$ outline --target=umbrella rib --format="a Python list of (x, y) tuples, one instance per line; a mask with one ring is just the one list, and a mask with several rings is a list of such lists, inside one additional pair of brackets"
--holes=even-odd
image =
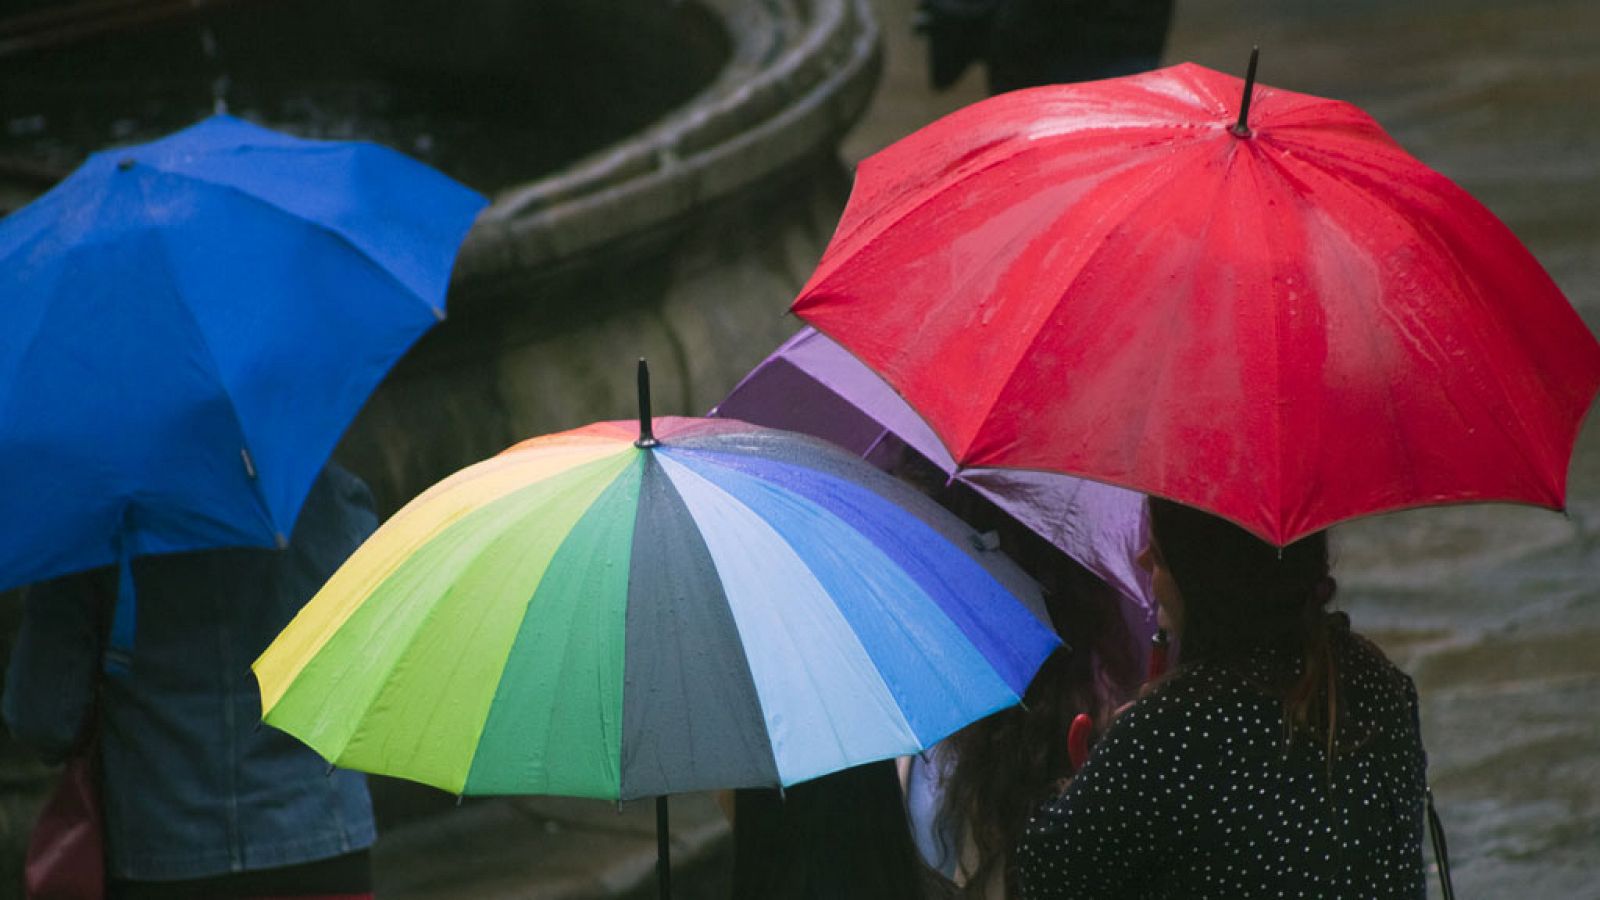
[(9, 425), (12, 418), (10, 411), (14, 405), (16, 395), (21, 379), (17, 377), (27, 365), (28, 360), (34, 356), (49, 317), (51, 303), (44, 303), (30, 333), (15, 357), (15, 364), (11, 371), (0, 377), (0, 389), (4, 389), (4, 402), (0, 406), (0, 425), (5, 425), (3, 433), (9, 436), (12, 432)]
[[(396, 662), (407, 659), (411, 654), (411, 648), (433, 630), (432, 622), (449, 603), (456, 590), (461, 574), (474, 569), (485, 556), (498, 549), (499, 540), (508, 540), (517, 533), (527, 533), (527, 527), (505, 529), (496, 536), (485, 540), (471, 552), (471, 558), (461, 563), (451, 584), (437, 595), (426, 599), (427, 607), (404, 638), (404, 645), (393, 655)], [(358, 725), (346, 734), (338, 749), (341, 755), (357, 735), (360, 722), (366, 721), (373, 708), (383, 698), (388, 682), (383, 680), (374, 685), (367, 697), (357, 706), (361, 711), (357, 718)], [(548, 478), (531, 483), (520, 485), (495, 498), (488, 503), (470, 510), (466, 516), (481, 515), (492, 506), (515, 504), (521, 496), (548, 483)], [(528, 600), (518, 619), (518, 636), (522, 624), (530, 613), (538, 591), (538, 584), (534, 584), (532, 591), (527, 593)], [(499, 688), (491, 693), (484, 717), (477, 725), (480, 737), (488, 722), (488, 717)], [(476, 744), (462, 776), (463, 791), (479, 748)], [(543, 509), (537, 507), (526, 511), (518, 519), (519, 523), (542, 515)], [(516, 637), (508, 643), (507, 655), (499, 662), (503, 669), (516, 643)], [(570, 531), (551, 555), (552, 562), (570, 537)], [(448, 538), (450, 529), (443, 529), (428, 542)], [(428, 713), (429, 731), (440, 706), (436, 705)], [(474, 635), (483, 627), (489, 616), (481, 616), (475, 625)], [(547, 565), (540, 575), (540, 584), (551, 568)], [(452, 527), (462, 526), (462, 520), (458, 519)], [(558, 477), (572, 470), (551, 476)], [(385, 579), (395, 575), (392, 570)], [(441, 784), (434, 786), (449, 789)]]
[[(655, 680), (645, 681), (645, 674), (632, 674), (631, 666), (663, 661), (645, 654), (625, 653), (624, 684), (635, 683), (631, 692), (625, 686), (621, 738), (624, 746), (619, 773), (619, 800), (651, 795), (640, 790), (640, 779), (627, 780), (630, 755), (650, 755), (660, 786), (676, 780), (663, 754), (627, 742), (630, 722), (637, 730), (655, 722), (652, 716), (668, 709), (694, 709), (692, 685), (681, 660), (717, 658), (733, 668), (722, 673), (739, 687), (723, 685), (718, 698), (727, 703), (729, 692), (744, 690), (755, 716), (733, 742), (741, 759), (754, 762), (762, 780), (722, 786), (734, 788), (782, 785), (767, 727), (766, 713), (728, 596), (704, 536), (694, 521), (687, 504), (652, 452), (646, 456), (640, 491), (640, 515), (636, 516), (628, 601), (625, 618), (629, 642), (642, 633), (644, 616), (652, 617), (651, 642), (671, 634), (680, 651), (666, 660), (678, 696), (671, 700), (653, 697), (647, 705), (637, 696), (647, 682), (660, 690), (664, 683), (659, 669), (651, 669)], [(703, 560), (713, 584), (706, 591), (680, 590), (635, 592), (631, 575), (640, 565), (641, 553), (661, 552), (675, 564), (692, 567)], [(684, 646), (683, 612), (698, 606), (704, 611), (718, 610), (726, 618), (716, 617), (729, 643), (714, 643), (712, 631), (692, 633), (704, 646)], [(695, 779), (700, 771), (696, 760), (698, 715), (686, 715), (681, 718), (683, 744)], [(656, 569), (644, 568), (655, 574), (644, 581), (657, 586), (673, 582), (671, 577)], [(652, 548), (651, 541), (676, 541), (692, 547), (684, 552), (676, 552), (662, 543)], [(647, 505), (655, 514), (648, 522), (642, 513)], [(643, 722), (628, 715), (630, 709), (647, 718)], [(671, 624), (659, 625), (664, 616)]]
[[(5, 389), (5, 402), (0, 407), (0, 423), (8, 422), (11, 418), (6, 414), (14, 404), (14, 396), (20, 380), (14, 376), (22, 370), (27, 360), (33, 356), (44, 329), (52, 304), (46, 302), (41, 304), (40, 313), (34, 324), (33, 332), (28, 336), (16, 358), (16, 366), (9, 372), (0, 377), (0, 385)], [(55, 237), (53, 222), (47, 221), (5, 257), (4, 262), (10, 269), (10, 262), (26, 249), (30, 249)], [(99, 212), (109, 200), (109, 191), (102, 190), (93, 209), (93, 218), (100, 219)], [(0, 221), (0, 225), (10, 226), (13, 221), (35, 206), (31, 204)], [(76, 253), (78, 248), (74, 247), (67, 252)], [(55, 192), (67, 183), (63, 183), (51, 192)], [(85, 210), (84, 215), (89, 215), (91, 211)], [(15, 270), (23, 270), (21, 266)]]
[[(333, 733), (326, 745), (311, 745), (334, 765), (340, 765), (345, 754), (368, 720), (386, 685), (388, 671), (383, 679), (371, 679), (371, 684), (361, 688), (362, 698), (347, 705), (355, 711), (351, 717), (354, 721), (349, 727)], [(264, 711), (263, 718), (270, 722), (272, 716), (306, 676), (306, 670), (314, 665), (322, 654), (329, 651), (329, 645), (340, 637), (340, 633), (372, 598), (400, 568), (386, 574), (367, 590), (367, 596), (351, 615), (332, 632), (332, 636), (298, 661), (293, 673), (284, 679), (285, 684), (272, 708)], [(360, 679), (353, 679), (351, 673), (360, 657), (346, 659), (337, 666), (337, 671), (326, 676), (333, 686), (334, 690), (325, 690), (318, 699), (315, 714), (305, 717), (312, 722), (320, 722), (326, 717), (328, 707), (340, 693), (355, 694), (357, 689), (348, 685), (360, 683)], [(403, 658), (419, 635), (427, 629), (427, 624), (438, 608), (438, 603), (431, 603), (403, 639), (403, 645), (394, 655), (395, 660)], [(304, 614), (304, 609), (289, 625), (292, 629)], [(357, 548), (357, 554), (372, 545), (370, 537), (369, 543)], [(281, 723), (278, 728), (288, 731), (292, 723)], [(410, 602), (425, 602), (414, 597), (406, 597)], [(391, 609), (387, 621), (396, 621)], [(305, 736), (294, 734), (303, 741)], [(433, 784), (442, 790), (445, 786)]]
[[(1191, 153), (1173, 161), (1171, 165), (1148, 176), (1141, 186), (1143, 192), (1127, 191), (1122, 195), (1124, 199), (1115, 213), (1107, 213), (1098, 220), (1106, 225), (1101, 232), (1108, 232), (1161, 197), (1160, 187), (1171, 182), (1180, 175), (1181, 171), (1202, 158), (1198, 153)], [(1054, 308), (1059, 308), (1073, 290), (1078, 279), (1107, 249), (1102, 240), (1089, 251), (1071, 274), (1055, 292), (1057, 296)], [(995, 419), (997, 406), (1012, 382), (1007, 378), (986, 402), (987, 409), (979, 418), (979, 430)], [(1040, 327), (1016, 354), (1011, 365), (1012, 372), (1022, 360), (1034, 354), (1047, 329)], [(969, 458), (956, 458), (961, 467), (983, 468), (988, 466), (982, 462), (975, 462)], [(1208, 145), (1195, 143), (1190, 146), (1190, 150), (1204, 150)], [(1094, 478), (1067, 472), (1080, 477)], [(1114, 215), (1115, 221), (1108, 221)]]
[[(1296, 157), (1352, 195), (1360, 197), (1369, 207), (1389, 213), (1388, 218), (1402, 225), (1412, 234), (1417, 242), (1432, 249), (1438, 257), (1455, 261), (1457, 256), (1446, 242), (1437, 240), (1431, 229), (1423, 229), (1409, 216), (1397, 215), (1393, 208), (1378, 201), (1371, 177), (1365, 177), (1355, 168), (1346, 169), (1334, 166), (1315, 153)], [(1506, 379), (1496, 366), (1495, 378), (1491, 379), (1501, 402), (1501, 408), (1510, 414), (1488, 417), (1535, 473), (1542, 468), (1529, 453), (1535, 433), (1529, 426), (1520, 406), (1512, 402), (1505, 390)], [(1478, 350), (1477, 359), (1492, 363), (1493, 357), (1482, 352), (1485, 345), (1480, 329), (1469, 331)], [(1514, 436), (1506, 418), (1514, 419), (1522, 440)], [(1470, 291), (1480, 306), (1485, 305), (1477, 291)], [(1393, 404), (1393, 387), (1386, 382), (1385, 388)], [(1381, 310), (1370, 310), (1392, 319), (1390, 313)], [(1431, 330), (1423, 331), (1432, 338)], [(1452, 406), (1460, 407), (1451, 400)], [(1561, 463), (1564, 470), (1565, 459)]]
[[(816, 595), (822, 599), (816, 606), (832, 610), (846, 626), (840, 631), (840, 642), (849, 644), (871, 667), (888, 701), (914, 738), (914, 733), (888, 685), (856, 631), (852, 628), (812, 566), (780, 531), (741, 498), (681, 461), (674, 461), (673, 465), (680, 468), (717, 497), (717, 501), (741, 512), (752, 522), (759, 522), (771, 536), (773, 546), (781, 547), (816, 588)], [(737, 614), (741, 606), (753, 608), (766, 602), (759, 598), (745, 598), (729, 588), (728, 580), (719, 575), (742, 642), (746, 640), (745, 624)], [(788, 617), (775, 614), (768, 622), (777, 626), (787, 644), (795, 648), (794, 658), (801, 660), (808, 658), (805, 646), (793, 629)], [(826, 726), (840, 757), (848, 757), (846, 742), (833, 713), (836, 709), (825, 703), (817, 708), (823, 713)], [(800, 676), (810, 686), (812, 696), (825, 697), (811, 667), (801, 666)], [(761, 694), (761, 682), (756, 681), (757, 697), (761, 705), (763, 716), (767, 715), (767, 698)], [(666, 473), (681, 497), (683, 492), (674, 472), (669, 469)], [(713, 561), (720, 563), (718, 550), (707, 541)], [(779, 766), (778, 775), (781, 783), (786, 776)], [(774, 747), (773, 756), (776, 764), (778, 754)], [(723, 547), (724, 559), (729, 548)]]
[[(1394, 383), (1388, 378), (1381, 379), (1384, 401), (1383, 409), (1394, 446), (1400, 450), (1399, 459), (1404, 467), (1404, 480), (1408, 486), (1414, 487), (1417, 482), (1417, 469), (1408, 443), (1404, 440)], [(1269, 165), (1283, 183), (1298, 188), (1304, 183), (1282, 164), (1282, 158), (1274, 154), (1262, 153), (1257, 156), (1263, 162)], [(1377, 329), (1369, 326), (1361, 330), (1371, 359), (1381, 358), (1382, 354), (1377, 343)], [(1318, 165), (1310, 158), (1314, 153), (1296, 157), (1342, 185), (1347, 183)], [(1368, 323), (1373, 323), (1372, 309), (1367, 305), (1364, 309)], [(1362, 197), (1375, 209), (1382, 209), (1381, 204), (1373, 203), (1370, 197)], [(1321, 526), (1312, 530), (1322, 530), (1328, 526)], [(1285, 537), (1299, 537), (1285, 533)]]
[[(191, 326), (199, 346), (203, 349), (217, 383), (224, 388), (221, 392), (238, 436), (241, 450), (255, 460), (232, 393), (232, 386), (225, 377), (205, 330), (179, 291), (175, 268), (172, 263), (167, 229), (148, 229), (147, 233), (154, 235), (160, 248), (160, 264), (167, 277), (165, 281), (171, 288), (168, 296)], [(282, 528), (277, 524), (258, 477), (251, 475), (249, 481), (267, 526), (281, 542), (292, 529), (292, 521)], [(140, 181), (141, 194), (149, 201), (145, 183)], [(253, 465), (261, 465), (258, 459)], [(309, 492), (310, 484), (304, 487)]]
[[(810, 476), (825, 484), (838, 481), (838, 488), (813, 495), (808, 491), (795, 491), (789, 500), (809, 518), (770, 525), (786, 542), (802, 536), (802, 523), (815, 515), (830, 525), (824, 531), (852, 534), (860, 554), (845, 554), (836, 543), (821, 544), (804, 553), (794, 542), (795, 555), (825, 589), (823, 596), (862, 647), (865, 658), (918, 747), (926, 746), (949, 732), (932, 733), (924, 743), (924, 732), (911, 722), (918, 707), (897, 685), (904, 685), (904, 676), (894, 678), (884, 666), (896, 653), (875, 653), (867, 648), (867, 635), (879, 635), (889, 646), (915, 648), (919, 653), (940, 641), (925, 628), (909, 628), (907, 623), (925, 621), (931, 615), (944, 625), (945, 637), (958, 643), (993, 673), (995, 686), (1003, 689), (1005, 697), (984, 713), (1019, 701), (1019, 692), (1001, 672), (1001, 666), (960, 621), (962, 617), (952, 608), (971, 613), (954, 593), (940, 593), (937, 580), (930, 585), (911, 572), (924, 551), (910, 551), (911, 566), (904, 566), (892, 547), (901, 545), (886, 532), (875, 537), (871, 528), (857, 528), (851, 511), (861, 509), (843, 498), (856, 491), (878, 503), (888, 502), (893, 515), (907, 518), (893, 533), (903, 536), (916, 532), (932, 540), (926, 547), (942, 547), (981, 575), (986, 588), (1016, 599), (1016, 595), (985, 564), (946, 543), (954, 538), (866, 484), (842, 478), (839, 473), (807, 466)], [(769, 460), (775, 470), (753, 471), (708, 449), (687, 451), (707, 468), (780, 492), (791, 477), (779, 473), (801, 464), (796, 460)], [(962, 680), (936, 666), (928, 672), (940, 693), (961, 709)], [(905, 589), (891, 589), (875, 572), (905, 579)], [(861, 590), (858, 603), (846, 605), (840, 599)], [(1015, 599), (1017, 613), (1028, 614), (1027, 605)], [(835, 497), (837, 508), (820, 498)], [(837, 593), (829, 585), (848, 587)], [(914, 493), (908, 500), (924, 499)]]
[[(1271, 375), (1274, 380), (1271, 392), (1271, 420), (1273, 428), (1271, 460), (1272, 508), (1273, 523), (1279, 531), (1271, 538), (1276, 544), (1284, 537), (1285, 501), (1289, 451), (1286, 439), (1285, 419), (1287, 404), (1293, 400), (1285, 394), (1287, 360), (1283, 352), (1286, 345), (1284, 303), (1278, 292), (1271, 295), (1273, 302), (1272, 358)], [(1260, 163), (1265, 155), (1259, 151), (1260, 145), (1240, 142), (1229, 161), (1230, 174), (1241, 157), (1257, 164), (1241, 166), (1257, 189), (1258, 196), (1263, 181)], [(1274, 251), (1268, 254), (1269, 259), (1283, 258), (1274, 245), (1277, 231), (1265, 225), (1265, 215), (1253, 216), (1262, 244)]]
[[(861, 365), (882, 379), (923, 422), (944, 447), (957, 471), (969, 467), (970, 444), (957, 448), (943, 429), (937, 428), (920, 409), (910, 402), (901, 388), (857, 353), (855, 349), (833, 335), (822, 325), (807, 319), (808, 324), (848, 352)], [(859, 245), (844, 253), (840, 263), (864, 253), (893, 232), (894, 226), (954, 188), (965, 186), (970, 178), (978, 177), (982, 172), (975, 172), (963, 178), (948, 181), (934, 192), (920, 197), (917, 203), (895, 216), (893, 221), (882, 226), (871, 237), (860, 239)], [(1204, 149), (1206, 145), (1201, 139), (1206, 133), (1184, 130), (1183, 135), (1189, 139), (1177, 147), (1170, 145), (1152, 145), (1152, 149), (1169, 150), (1175, 153), (1185, 150)], [(1016, 149), (993, 164), (1000, 164), (1030, 152), (1043, 152), (1053, 149), (1047, 141), (1039, 141)], [(799, 306), (816, 285), (828, 277), (822, 270), (833, 254), (828, 252), (802, 292), (802, 298), (794, 305)], [(978, 418), (980, 424), (990, 418), (999, 395), (1005, 389), (1003, 384), (989, 404), (990, 410)], [(1037, 331), (1034, 339), (1017, 357), (1024, 357), (1037, 341)], [(1093, 252), (1079, 267), (1080, 271), (1099, 254)], [(1136, 163), (1128, 162), (1123, 168), (1130, 168)], [(1024, 235), (1017, 235), (1013, 240), (1024, 239)], [(1072, 132), (1073, 139), (1083, 132)], [(1153, 174), (1148, 181), (1154, 182), (1157, 176)]]
[[(574, 544), (575, 536), (582, 531), (586, 519), (596, 515), (611, 491), (628, 478), (625, 472), (628, 467), (640, 465), (636, 459), (627, 463), (595, 494), (571, 523), (551, 554), (538, 579), (525, 594), (527, 598), (501, 664), (499, 682), (489, 698), (463, 779), (469, 779), (483, 745), (482, 738), (489, 726), (502, 691), (506, 687), (505, 670), (515, 657), (530, 618), (539, 618), (535, 608), (543, 586), (562, 563), (563, 556)], [(516, 527), (508, 527), (496, 539), (486, 542), (475, 555), (469, 566), (474, 566), (501, 542), (519, 533), (527, 533), (530, 527), (539, 527), (540, 523), (528, 523), (528, 519), (545, 517), (544, 506), (527, 511)], [(579, 617), (582, 604), (570, 604), (567, 609), (568, 619), (559, 630), (563, 638), (561, 646), (562, 664), (559, 671), (566, 672), (575, 667), (567, 663), (573, 651), (575, 631), (571, 624)], [(551, 743), (552, 727), (558, 710), (557, 695), (553, 690), (552, 701), (547, 705), (543, 749), (548, 753)], [(620, 795), (621, 787), (621, 762), (619, 753), (613, 774)], [(621, 746), (621, 695), (619, 690), (617, 733), (617, 748)], [(626, 651), (625, 638), (621, 653), (623, 669), (615, 674), (625, 679)], [(549, 767), (546, 763), (544, 775), (547, 784), (550, 779)], [(627, 530), (632, 534), (635, 522), (630, 522)], [(631, 511), (637, 519), (637, 501)]]
[[(999, 166), (1030, 153), (1058, 150), (1060, 144), (1081, 139), (1089, 132), (1069, 132), (1055, 140), (1047, 139), (1023, 143), (1013, 138), (996, 143), (1007, 152), (994, 152), (991, 159), (984, 159), (982, 167), (973, 166), (973, 170), (963, 173), (950, 175), (935, 190), (918, 192), (915, 202), (897, 211), (887, 213), (891, 218), (880, 224), (878, 220), (884, 216), (875, 216), (869, 233), (858, 237), (855, 233), (845, 237), (848, 247), (841, 247), (840, 263), (866, 252), (887, 235), (894, 233), (903, 221), (953, 190), (968, 186), (972, 180)], [(832, 253), (825, 253), (824, 260), (808, 282), (808, 286), (828, 277), (837, 266), (827, 266)], [(1173, 125), (1164, 122), (1159, 128), (1152, 126), (1151, 131), (1173, 131)], [(1165, 149), (1173, 145), (1151, 143), (1152, 149)], [(1135, 165), (1137, 161), (1128, 161), (1125, 166)], [(1186, 130), (1179, 132), (1185, 136), (1189, 136)]]
[[(944, 430), (939, 428), (908, 399), (902, 389), (859, 355), (852, 347), (833, 336), (824, 326), (813, 322), (811, 326), (849, 353), (861, 365), (884, 381), (906, 405), (917, 415), (940, 442), (951, 459), (956, 475), (969, 468), (987, 468), (983, 463), (973, 463), (970, 458), (971, 450), (970, 441), (964, 446), (956, 448)], [(1006, 389), (1006, 383), (1002, 383), (987, 403), (987, 411), (976, 417), (981, 431), (983, 424), (993, 419), (995, 406)], [(1085, 257), (1060, 293), (1064, 294), (1082, 271), (1099, 256), (1098, 248)], [(1017, 353), (1013, 362), (1027, 357), (1035, 347), (1043, 332), (1043, 328), (1036, 328), (1033, 338)], [(1015, 242), (1037, 239), (1035, 235), (1019, 233), (1008, 239), (1007, 246), (1013, 246)], [(1007, 160), (1034, 150), (1043, 151), (1050, 148), (1034, 144), (1008, 156)], [(1129, 210), (1139, 208), (1158, 195), (1153, 189), (1135, 204)], [(1188, 146), (1179, 149), (1204, 149), (1205, 145), (1197, 141), (1191, 141)], [(1162, 173), (1153, 173), (1146, 180), (1146, 185), (1153, 185)], [(906, 216), (934, 198), (929, 197), (915, 208), (907, 211)], [(887, 233), (887, 229), (872, 238), (873, 244)], [(852, 252), (852, 256), (868, 249), (864, 246)], [(940, 193), (956, 184), (942, 187)], [(1134, 163), (1129, 163), (1125, 168), (1131, 168)]]
[[(1213, 201), (1206, 205), (1207, 212), (1197, 245), (1204, 246), (1208, 243), (1218, 216), (1225, 205), (1216, 201), (1220, 198), (1227, 174), (1216, 179)], [(1169, 383), (1174, 358), (1172, 354), (1162, 354), (1162, 369), (1153, 383), (1164, 385)], [(1181, 498), (1170, 496), (1163, 485), (1158, 490), (1153, 486), (1142, 488), (1146, 493), (1165, 497), (1179, 503), (1194, 504), (1194, 498)], [(1153, 404), (1146, 404), (1141, 413), (1141, 433), (1147, 433)], [(1169, 331), (1175, 334), (1181, 330), (1179, 317), (1168, 315), (1165, 319)], [(1230, 172), (1239, 157), (1236, 143), (1227, 160), (1226, 167)], [(1251, 526), (1241, 521), (1234, 522), (1248, 530)], [(1161, 442), (1151, 442), (1158, 446), (1162, 446)], [(1173, 345), (1182, 343), (1174, 340)]]
[(327, 223), (306, 218), (275, 203), (270, 200), (233, 185), (215, 181), (185, 172), (172, 172), (152, 166), (153, 170), (170, 177), (194, 181), (239, 196), (279, 216), (286, 217), (296, 224), (309, 227), (333, 237), (379, 274), (381, 278), (399, 288), (403, 294), (416, 300), (427, 308), (432, 315), (442, 320), (445, 314), (442, 302), (438, 307), (416, 293), (410, 286), (399, 280), (389, 268), (373, 258), (358, 244), (341, 230)]
[[(473, 736), (472, 751), (461, 770), (461, 786), (455, 793), (464, 794), (478, 750), (481, 746), (480, 739), (486, 727), (497, 691), (491, 692), (481, 717), (475, 724), (476, 732)], [(428, 611), (408, 642), (408, 646), (415, 643), (417, 638), (429, 630), (428, 622), (449, 602), (457, 587), (453, 584), (431, 602)], [(450, 702), (450, 694), (444, 694), (444, 702), (435, 702), (428, 711), (425, 726), (421, 729), (423, 733), (437, 733), (434, 724), (443, 706)], [(482, 632), (489, 617), (485, 616), (479, 618), (463, 642), (463, 646), (478, 647), (477, 635)], [(449, 671), (436, 676), (438, 681), (448, 684), (454, 680), (466, 656), (458, 655), (453, 658), (453, 664)], [(382, 684), (363, 712), (363, 717), (383, 695)], [(509, 644), (506, 658), (501, 658), (499, 675), (503, 675), (503, 668), (515, 643), (514, 639)], [(481, 550), (474, 558), (474, 562), (483, 555)]]

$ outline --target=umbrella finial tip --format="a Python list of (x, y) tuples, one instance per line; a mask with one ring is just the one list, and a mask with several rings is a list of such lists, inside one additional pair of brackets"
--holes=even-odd
[(117, 162), (117, 169), (121, 171), (126, 171), (132, 168), (136, 161), (131, 157), (124, 157)]
[(653, 436), (648, 363), (644, 357), (639, 357), (637, 367), (637, 379), (639, 414), (639, 438), (633, 443), (640, 448), (649, 448), (657, 446), (659, 441)]
[(1230, 130), (1236, 137), (1250, 137), (1252, 132), (1248, 124), (1248, 116), (1253, 94), (1259, 56), (1259, 45), (1252, 48), (1243, 90), (1238, 119), (1234, 126)]

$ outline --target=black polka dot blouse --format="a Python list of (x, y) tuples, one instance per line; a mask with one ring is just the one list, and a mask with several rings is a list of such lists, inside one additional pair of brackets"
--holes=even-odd
[(1015, 855), (1024, 900), (1119, 898), (1422, 898), (1425, 892), (1421, 845), (1426, 770), (1413, 683), (1364, 640), (1344, 632), (1335, 637), (1341, 701), (1347, 704), (1337, 734), (1339, 744), (1331, 770), (1321, 741), (1303, 734), (1286, 741), (1281, 703), (1261, 688), (1299, 663), (1287, 655), (1262, 651), (1243, 664), (1188, 666), (1118, 719), (1064, 795), (1044, 805), (1030, 822)]

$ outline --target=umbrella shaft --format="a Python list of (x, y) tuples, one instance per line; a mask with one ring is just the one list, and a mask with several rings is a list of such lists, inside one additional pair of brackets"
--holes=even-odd
[(671, 894), (670, 850), (668, 814), (668, 798), (664, 795), (656, 798), (656, 825), (658, 849), (658, 860), (657, 864), (659, 888), (659, 897), (663, 900), (670, 900)]

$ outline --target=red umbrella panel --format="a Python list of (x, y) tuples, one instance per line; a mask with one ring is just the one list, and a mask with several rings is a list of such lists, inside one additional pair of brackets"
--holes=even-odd
[(1103, 480), (1213, 511), (1280, 545), (1353, 516), (1430, 504), (1501, 500), (1561, 508), (1571, 447), (1600, 381), (1600, 346), (1541, 266), (1505, 226), (1457, 185), (1412, 157), (1355, 105), (1261, 86), (1254, 89), (1247, 130), (1237, 131), (1242, 80), (1186, 63), (1131, 77), (1013, 92), (975, 104), (922, 129), (863, 162), (842, 222), (793, 310), (877, 371), (924, 416), (961, 466), (1043, 469)]

